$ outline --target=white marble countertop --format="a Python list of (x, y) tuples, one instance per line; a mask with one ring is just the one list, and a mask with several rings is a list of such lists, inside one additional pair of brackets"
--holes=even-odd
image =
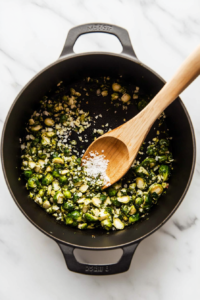
[[(196, 133), (197, 145), (197, 161), (195, 173), (189, 190), (182, 204), (170, 220), (159, 230), (141, 243), (135, 253), (130, 269), (127, 273), (106, 277), (99, 277), (86, 276), (70, 272), (65, 265), (64, 259), (56, 243), (36, 229), (22, 214), (14, 203), (7, 189), (1, 169), (0, 173), (1, 201), (0, 218), (0, 300), (37, 299), (49, 300), (58, 299), (81, 299), (85, 300), (90, 298), (110, 300), (133, 299), (141, 300), (146, 299), (161, 300), (178, 299), (187, 300), (191, 298), (195, 300), (200, 298), (199, 280), (200, 274), (200, 242), (199, 238), (200, 226), (200, 199), (199, 195), (200, 179), (200, 157), (198, 150), (200, 143), (200, 101), (199, 97), (200, 89), (200, 78), (198, 78), (181, 96), (191, 116)], [(106, 22), (116, 24), (125, 28), (129, 31), (133, 46), (139, 59), (168, 80), (186, 56), (200, 43), (200, 0), (176, 0), (172, 1), (160, 0), (139, 0), (135, 1), (127, 0), (87, 0), (83, 1), (79, 0), (56, 0), (0, 0), (0, 131), (9, 108), (14, 99), (23, 86), (40, 70), (58, 58), (64, 43), (68, 31), (71, 27), (88, 22)], [(105, 35), (105, 37), (92, 35), (80, 39), (75, 46), (76, 52), (95, 50), (120, 51), (120, 46), (114, 37)]]

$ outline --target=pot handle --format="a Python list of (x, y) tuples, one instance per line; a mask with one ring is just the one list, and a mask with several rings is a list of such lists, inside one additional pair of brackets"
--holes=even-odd
[(110, 275), (125, 272), (129, 269), (132, 258), (133, 255), (136, 249), (139, 244), (139, 242), (126, 246), (122, 247), (123, 252), (122, 256), (118, 262), (114, 264), (99, 264), (95, 265), (93, 264), (83, 264), (78, 262), (75, 257), (74, 254), (75, 247), (59, 243), (58, 244), (62, 252), (66, 262), (66, 264), (69, 270), (77, 273), (91, 275)]
[(106, 33), (114, 35), (118, 38), (121, 43), (123, 48), (122, 53), (123, 54), (131, 56), (137, 58), (132, 46), (130, 38), (127, 30), (121, 27), (114, 25), (102, 23), (87, 23), (89, 24), (85, 24), (78, 26), (77, 26), (69, 30), (63, 49), (61, 53), (60, 57), (71, 54), (74, 54), (73, 47), (78, 37), (84, 34), (89, 33), (99, 32)]

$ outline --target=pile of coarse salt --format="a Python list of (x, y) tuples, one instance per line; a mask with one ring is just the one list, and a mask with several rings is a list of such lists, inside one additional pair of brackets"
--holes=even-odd
[(100, 179), (103, 180), (104, 184), (104, 185), (109, 186), (110, 184), (110, 180), (106, 173), (107, 167), (109, 162), (110, 161), (105, 159), (105, 155), (100, 155), (96, 150), (95, 153), (91, 151), (90, 153), (90, 157), (86, 157), (86, 158), (82, 160), (83, 165), (88, 176), (95, 177), (96, 179), (99, 175), (100, 177)]

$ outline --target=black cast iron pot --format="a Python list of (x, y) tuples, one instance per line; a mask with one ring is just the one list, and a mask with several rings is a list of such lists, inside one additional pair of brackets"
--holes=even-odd
[[(134, 252), (141, 241), (158, 229), (170, 218), (182, 201), (190, 185), (195, 165), (195, 139), (193, 127), (187, 111), (180, 98), (171, 104), (165, 111), (168, 119), (168, 128), (173, 136), (172, 145), (175, 162), (174, 170), (170, 182), (170, 187), (167, 193), (151, 211), (149, 220), (140, 222), (121, 231), (115, 231), (107, 235), (104, 230), (81, 230), (72, 228), (57, 222), (32, 201), (28, 198), (28, 194), (23, 181), (18, 181), (20, 170), (20, 153), (19, 138), (23, 131), (24, 125), (27, 119), (38, 105), (39, 100), (51, 87), (63, 79), (69, 84), (78, 78), (88, 76), (107, 74), (113, 75), (122, 74), (124, 79), (137, 85), (149, 93), (156, 94), (166, 82), (161, 77), (138, 60), (131, 45), (128, 33), (125, 29), (112, 25), (98, 23), (96, 24), (86, 24), (70, 29), (63, 50), (59, 59), (36, 75), (22, 90), (15, 100), (8, 114), (3, 130), (1, 148), (1, 156), (4, 175), (11, 194), (16, 203), (25, 216), (40, 230), (58, 243), (62, 251), (69, 269), (78, 273), (100, 275), (117, 274), (128, 270)], [(92, 53), (74, 54), (73, 45), (80, 35), (91, 32), (103, 32), (115, 35), (120, 41), (123, 47), (122, 54), (102, 53), (96, 52)], [(90, 265), (78, 263), (73, 254), (75, 248), (79, 248), (91, 250), (107, 250), (117, 248), (123, 248), (123, 254), (121, 258), (116, 264), (104, 265)]]

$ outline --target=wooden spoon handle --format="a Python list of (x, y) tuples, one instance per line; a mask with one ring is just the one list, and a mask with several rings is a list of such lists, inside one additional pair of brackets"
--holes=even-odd
[(140, 113), (142, 118), (145, 118), (148, 122), (150, 128), (154, 122), (163, 111), (168, 106), (176, 99), (181, 92), (185, 90), (188, 85), (200, 74), (200, 45), (198, 48), (186, 59), (178, 70), (168, 83), (167, 82), (157, 95), (153, 98), (149, 105)]
[[(129, 165), (134, 160), (141, 145), (152, 126), (155, 121), (165, 109), (166, 107), (170, 105), (187, 86), (200, 74), (200, 45), (184, 62), (169, 82), (165, 84), (163, 88), (159, 92), (143, 110), (133, 118), (124, 124), (100, 137), (99, 139), (107, 136), (116, 138), (125, 144), (129, 152)], [(113, 151), (117, 151), (113, 147)]]

